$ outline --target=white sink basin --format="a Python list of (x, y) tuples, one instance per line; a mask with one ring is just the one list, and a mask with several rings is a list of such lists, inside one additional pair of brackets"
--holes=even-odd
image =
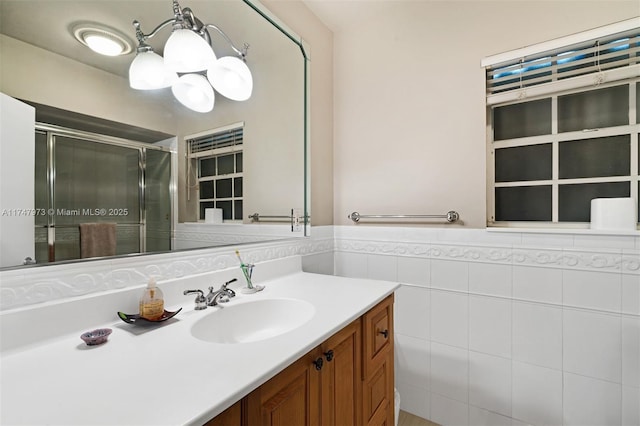
[(311, 319), (315, 313), (315, 306), (305, 301), (293, 299), (264, 299), (244, 303), (223, 305), (219, 305), (214, 312), (207, 313), (192, 326), (191, 332), (194, 337), (207, 342), (232, 344), (253, 342), (268, 339), (298, 328)]

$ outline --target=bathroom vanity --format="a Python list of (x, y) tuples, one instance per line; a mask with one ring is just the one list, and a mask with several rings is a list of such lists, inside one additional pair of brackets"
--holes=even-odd
[(393, 295), (390, 295), (373, 308), (303, 356), (284, 370), (208, 423), (207, 426), (275, 425), (393, 425)]
[[(175, 317), (159, 325), (145, 326), (124, 323), (115, 316), (117, 308), (110, 305), (124, 298), (138, 297), (142, 289), (128, 290), (96, 301), (90, 298), (2, 313), (3, 334), (15, 326), (39, 339), (31, 342), (22, 335), (9, 338), (19, 343), (4, 342), (1, 363), (1, 424), (46, 424), (87, 425), (110, 424), (160, 425), (325, 424), (393, 424), (393, 292), (399, 285), (392, 282), (336, 277), (301, 272), (299, 256), (256, 265), (260, 283), (266, 289), (256, 294), (242, 294), (239, 290), (243, 284), (239, 268), (166, 281), (159, 280), (158, 285), (164, 292), (167, 310), (183, 309)], [(195, 311), (193, 296), (182, 296), (184, 290), (220, 284), (237, 276), (236, 297), (226, 304)], [(99, 325), (114, 330), (106, 344), (87, 347), (78, 337), (92, 324), (93, 311), (112, 311), (113, 319)], [(56, 335), (52, 326), (58, 319), (62, 322), (77, 321), (77, 330)], [(52, 334), (43, 340), (38, 327), (44, 327)]]

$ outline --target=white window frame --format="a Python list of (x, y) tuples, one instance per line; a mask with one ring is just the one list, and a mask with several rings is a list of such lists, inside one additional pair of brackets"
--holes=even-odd
[[(591, 224), (580, 222), (559, 222), (558, 217), (559, 185), (577, 183), (630, 182), (630, 195), (638, 204), (638, 188), (640, 184), (638, 157), (638, 135), (640, 131), (640, 125), (637, 121), (636, 104), (636, 85), (640, 85), (640, 62), (630, 66), (598, 72), (597, 79), (591, 74), (584, 75), (487, 95), (487, 130), (486, 134), (487, 164), (487, 227), (536, 228), (556, 228), (571, 229), (588, 228)], [(559, 179), (558, 151), (560, 142), (574, 140), (583, 140), (618, 135), (630, 135), (630, 174), (626, 176), (584, 178), (574, 179)], [(620, 85), (627, 85), (629, 92), (629, 124), (608, 128), (558, 133), (557, 112), (558, 96)], [(551, 134), (507, 140), (493, 141), (492, 107), (531, 101), (551, 97)], [(548, 180), (517, 182), (495, 182), (495, 149), (545, 143), (552, 143), (552, 178)], [(524, 221), (495, 221), (495, 188), (513, 186), (533, 186), (536, 185), (550, 185), (552, 189), (552, 222)], [(551, 41), (486, 58), (480, 63), (485, 68), (519, 60), (553, 50), (557, 52), (567, 50), (572, 45), (590, 40), (640, 28), (640, 17)]]
[[(244, 160), (243, 163), (243, 171), (229, 174), (209, 176), (201, 177), (199, 168), (200, 160), (219, 157), (225, 155), (243, 153), (243, 142), (230, 146), (226, 146), (190, 153), (190, 140), (217, 135), (244, 128), (244, 122), (239, 122), (186, 136), (185, 139), (187, 146), (187, 157), (188, 169), (187, 174), (188, 178), (194, 173), (197, 184), (196, 193), (196, 214), (199, 222), (204, 221), (200, 217), (200, 204), (204, 202), (214, 202), (214, 206), (217, 201), (231, 201), (232, 205), (232, 213), (235, 213), (235, 201), (242, 201), (244, 207), (244, 196), (238, 197), (232, 193), (232, 197), (227, 197), (207, 199), (200, 199), (200, 186), (202, 182), (209, 181), (213, 181), (215, 186), (215, 180), (226, 179), (232, 179), (232, 192), (233, 190), (233, 183), (235, 178), (244, 178)], [(230, 219), (225, 219), (223, 223), (241, 223), (243, 218), (237, 219), (234, 218)], [(188, 187), (190, 182), (187, 182)]]

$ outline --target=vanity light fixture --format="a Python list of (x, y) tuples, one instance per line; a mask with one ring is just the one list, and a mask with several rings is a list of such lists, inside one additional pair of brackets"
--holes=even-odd
[[(197, 112), (208, 112), (213, 109), (215, 98), (214, 89), (227, 98), (238, 101), (248, 100), (251, 95), (253, 86), (252, 74), (246, 64), (247, 43), (241, 51), (235, 47), (228, 36), (219, 28), (212, 24), (203, 24), (194, 14), (190, 8), (181, 8), (177, 0), (173, 0), (173, 17), (164, 21), (148, 34), (142, 33), (141, 24), (136, 20), (132, 21), (138, 42), (137, 53), (129, 69), (129, 81), (132, 88), (140, 90), (150, 90), (171, 87), (173, 94), (180, 103)], [(213, 51), (209, 28), (217, 31), (229, 44), (237, 56), (226, 56), (218, 59)], [(164, 57), (157, 54), (147, 42), (161, 30), (170, 25), (174, 28), (164, 47)]]
[(133, 51), (132, 44), (128, 37), (116, 30), (100, 24), (88, 22), (79, 22), (72, 26), (71, 30), (74, 36), (77, 40), (97, 53), (108, 56), (117, 56), (129, 54)]

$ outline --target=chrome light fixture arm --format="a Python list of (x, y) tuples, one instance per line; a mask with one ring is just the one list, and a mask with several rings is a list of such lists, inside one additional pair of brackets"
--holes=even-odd
[(197, 33), (206, 40), (206, 41), (211, 46), (211, 40), (205, 24), (199, 19), (195, 15), (189, 6), (181, 10), (177, 0), (174, 0), (174, 14), (176, 21), (174, 28), (176, 27), (191, 30)]
[[(189, 7), (182, 10), (177, 0), (173, 0), (173, 9), (174, 17), (164, 21), (158, 25), (148, 34), (144, 34), (141, 29), (141, 23), (137, 20), (133, 20), (133, 25), (136, 31), (136, 36), (140, 46), (146, 46), (146, 40), (153, 38), (159, 31), (169, 25), (175, 26), (177, 25), (182, 28), (193, 29), (195, 17)], [(185, 12), (188, 16), (190, 27), (186, 27), (184, 23)]]
[(230, 46), (239, 57), (241, 60), (246, 61), (246, 57), (247, 51), (250, 45), (245, 42), (242, 50), (238, 49), (233, 43), (229, 37), (218, 27), (212, 24), (205, 24), (203, 28), (213, 28), (227, 41)]
[(157, 26), (152, 32), (148, 34), (144, 34), (141, 29), (141, 25), (139, 21), (135, 20), (133, 21), (133, 25), (136, 31), (136, 37), (139, 43), (138, 50), (142, 47), (146, 48), (145, 50), (153, 49), (150, 46), (146, 44), (146, 40), (150, 39), (156, 35), (160, 30), (167, 26), (171, 24), (175, 24), (176, 17), (166, 20)]

